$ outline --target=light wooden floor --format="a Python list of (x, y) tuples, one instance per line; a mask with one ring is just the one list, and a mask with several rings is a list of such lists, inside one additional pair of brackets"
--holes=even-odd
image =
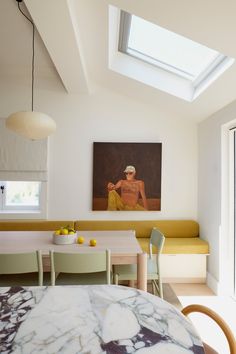
[(175, 292), (176, 296), (213, 296), (215, 295), (211, 289), (205, 284), (179, 284), (171, 283), (170, 285), (174, 292)]

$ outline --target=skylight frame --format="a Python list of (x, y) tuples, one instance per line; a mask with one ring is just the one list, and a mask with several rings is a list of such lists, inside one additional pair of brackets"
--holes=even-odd
[(128, 45), (131, 27), (132, 18), (132, 14), (131, 14), (122, 10), (120, 12), (119, 42), (118, 45), (118, 50), (123, 53), (137, 59), (173, 74), (180, 76), (180, 77), (188, 80), (192, 83), (194, 88), (201, 84), (209, 76), (217, 70), (218, 66), (220, 67), (223, 63), (228, 61), (228, 57), (218, 52), (218, 56), (196, 77), (185, 71), (177, 67), (161, 61), (156, 58), (151, 57), (132, 48), (129, 48)]
[(227, 70), (235, 62), (234, 58), (227, 56), (222, 59), (215, 68), (209, 68), (208, 72), (204, 72), (195, 82), (155, 65), (146, 62), (126, 53), (126, 49), (121, 47), (121, 38), (125, 36), (128, 30), (122, 32), (122, 29), (120, 25), (123, 10), (116, 6), (110, 5), (108, 7), (109, 14), (108, 19), (109, 32), (108, 39), (108, 68), (113, 71), (125, 77), (143, 84), (189, 102), (193, 102), (197, 98)]

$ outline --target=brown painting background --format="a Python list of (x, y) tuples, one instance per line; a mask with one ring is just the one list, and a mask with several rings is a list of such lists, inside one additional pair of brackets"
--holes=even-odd
[[(149, 210), (160, 210), (161, 202), (161, 167), (162, 143), (122, 143), (100, 142), (93, 142), (93, 210), (107, 210), (107, 195), (108, 197), (107, 186), (108, 182), (116, 183), (121, 179), (125, 179), (124, 171), (127, 165), (133, 165), (136, 169), (136, 179), (140, 179), (144, 181), (145, 185), (145, 191), (148, 203)], [(141, 198), (139, 203), (142, 204)]]

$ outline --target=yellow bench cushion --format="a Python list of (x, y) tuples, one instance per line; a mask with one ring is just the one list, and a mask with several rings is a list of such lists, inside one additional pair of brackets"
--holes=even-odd
[(75, 222), (75, 226), (76, 230), (88, 231), (89, 230), (93, 231), (100, 230), (136, 230), (136, 238), (149, 238), (151, 233), (152, 228), (155, 227), (163, 233), (166, 238), (194, 238), (199, 236), (199, 226), (197, 222), (192, 220), (159, 220), (125, 221), (121, 220), (117, 221), (103, 220), (96, 221), (92, 220), (82, 220)]
[[(198, 237), (194, 237), (196, 238), (167, 238), (166, 237), (164, 246), (163, 251), (162, 253), (167, 254), (209, 254), (209, 243), (203, 240)], [(149, 239), (145, 238), (139, 238), (138, 240), (144, 252), (149, 253)], [(156, 253), (156, 249), (153, 245), (153, 253)]]
[(10, 220), (4, 221), (6, 220), (1, 220), (0, 223), (0, 231), (53, 231), (60, 228), (61, 227), (69, 225), (70, 227), (74, 228), (74, 221), (68, 220)]

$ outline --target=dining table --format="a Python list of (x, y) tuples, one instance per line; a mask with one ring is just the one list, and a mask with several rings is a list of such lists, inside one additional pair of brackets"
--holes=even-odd
[(0, 352), (6, 354), (10, 353), (35, 354), (39, 353), (46, 354), (59, 353), (74, 354), (78, 353), (85, 354), (126, 354), (130, 353), (141, 354), (204, 354), (203, 344), (191, 322), (175, 307), (163, 299), (138, 289), (114, 285), (90, 285), (79, 286), (70, 286), (0, 287)]
[[(78, 230), (75, 236), (72, 244), (57, 244), (53, 243), (53, 231), (0, 231), (0, 253), (7, 253), (30, 252), (33, 250), (41, 250), (43, 257), (43, 265), (44, 271), (50, 271), (50, 266), (49, 251), (52, 250), (59, 252), (76, 252), (80, 253), (105, 251), (105, 249), (109, 249), (111, 253), (111, 265), (128, 264), (137, 264), (137, 287), (142, 290), (147, 290), (147, 254), (143, 252), (141, 247), (136, 237), (134, 230), (122, 230), (88, 231), (82, 231)], [(76, 242), (77, 238), (82, 236), (84, 239), (84, 244), (79, 244)], [(90, 246), (90, 239), (96, 239), (97, 243), (95, 247)]]

